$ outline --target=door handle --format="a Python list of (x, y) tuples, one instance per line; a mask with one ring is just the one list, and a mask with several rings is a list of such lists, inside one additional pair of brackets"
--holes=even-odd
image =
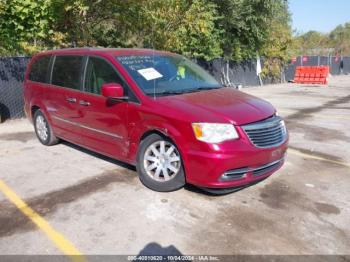
[(80, 105), (85, 106), (90, 106), (91, 105), (90, 102), (84, 100), (80, 100), (79, 103)]
[(77, 99), (75, 98), (66, 98), (66, 102), (67, 101), (71, 103), (76, 103)]

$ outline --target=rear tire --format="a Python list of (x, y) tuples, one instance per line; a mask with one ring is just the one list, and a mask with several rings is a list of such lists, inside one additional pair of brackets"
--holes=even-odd
[(35, 112), (34, 117), (34, 124), (35, 132), (39, 141), (44, 145), (49, 146), (56, 145), (59, 141), (59, 140), (54, 134), (51, 128), (47, 119), (40, 109), (39, 109)]
[(186, 183), (183, 164), (182, 161), (181, 156), (175, 144), (168, 139), (157, 134), (152, 134), (144, 139), (141, 143), (137, 159), (137, 169), (140, 180), (145, 186), (155, 191), (162, 192), (168, 192), (177, 190), (183, 187)]

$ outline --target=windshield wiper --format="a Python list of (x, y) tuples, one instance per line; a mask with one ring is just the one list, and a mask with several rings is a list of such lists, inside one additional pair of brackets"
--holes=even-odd
[(219, 87), (199, 87), (187, 90), (184, 90), (183, 93), (190, 93), (202, 91), (207, 90), (211, 90), (223, 88), (221, 86)]
[(191, 89), (179, 90), (172, 90), (159, 92), (151, 93), (147, 93), (147, 95), (165, 96), (168, 95), (177, 95), (181, 94), (197, 92), (205, 90), (209, 90), (223, 88), (220, 86), (218, 87), (200, 87)]
[(207, 90), (218, 89), (222, 88), (222, 86), (217, 86), (213, 87), (199, 87), (193, 90), (199, 90), (199, 91), (203, 90)]
[(163, 92), (147, 93), (147, 95), (154, 95), (159, 96), (174, 95), (181, 94), (184, 92), (180, 91), (163, 91)]

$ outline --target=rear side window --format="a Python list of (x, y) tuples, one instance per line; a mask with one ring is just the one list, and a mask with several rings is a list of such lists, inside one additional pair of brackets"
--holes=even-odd
[(29, 75), (28, 79), (32, 81), (44, 83), (48, 83), (48, 73), (50, 62), (51, 56), (45, 56), (37, 59), (34, 62), (31, 66)]
[(52, 78), (52, 84), (55, 85), (79, 90), (80, 86), (81, 73), (83, 58), (82, 56), (56, 56), (53, 69)]

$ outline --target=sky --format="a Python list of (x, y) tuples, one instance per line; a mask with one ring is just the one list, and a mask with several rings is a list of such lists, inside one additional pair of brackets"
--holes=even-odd
[(292, 14), (293, 24), (293, 29), (295, 29), (300, 33), (304, 33), (311, 30), (319, 31), (325, 33), (332, 31), (337, 25), (342, 24), (346, 22), (350, 22), (350, 0), (289, 0), (289, 4), (290, 10)]

